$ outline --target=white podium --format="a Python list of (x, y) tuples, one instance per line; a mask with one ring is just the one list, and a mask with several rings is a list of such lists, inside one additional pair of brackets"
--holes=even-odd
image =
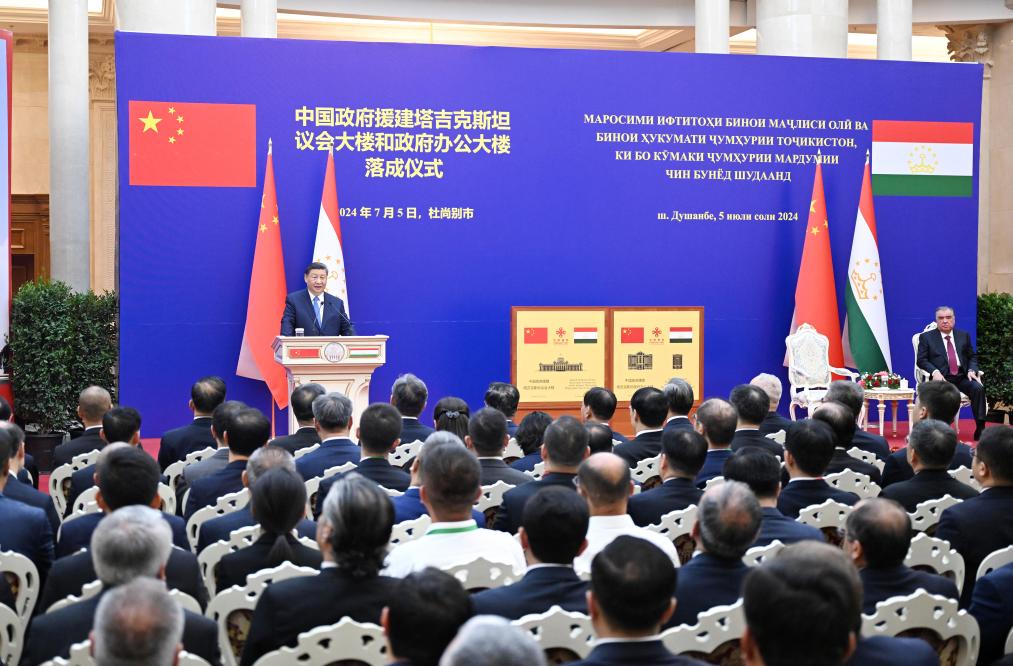
[[(361, 415), (369, 403), (369, 388), (373, 370), (385, 364), (387, 335), (370, 336), (331, 336), (311, 337), (277, 336), (273, 344), (276, 360), (287, 369), (289, 395), (298, 386), (309, 383), (317, 383), (325, 387), (328, 392), (339, 392), (350, 398), (353, 404), (353, 433)], [(289, 409), (289, 433), (295, 432), (298, 427), (293, 411)]]

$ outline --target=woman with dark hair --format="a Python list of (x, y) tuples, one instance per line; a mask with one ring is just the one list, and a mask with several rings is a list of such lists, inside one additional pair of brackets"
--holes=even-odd
[(245, 585), (247, 576), (258, 571), (278, 566), (284, 562), (320, 569), (322, 559), (320, 552), (316, 549), (301, 544), (293, 534), (294, 527), (305, 517), (306, 491), (303, 479), (297, 472), (283, 468), (273, 468), (259, 476), (250, 489), (251, 496), (250, 505), (252, 515), (262, 530), (260, 537), (249, 546), (224, 556), (215, 567), (216, 590), (220, 591), (235, 585)]
[(540, 450), (544, 433), (553, 420), (549, 414), (539, 411), (535, 411), (528, 414), (523, 418), (516, 431), (514, 437), (525, 455), (511, 464), (512, 468), (524, 471), (533, 471), (536, 464), (542, 461)]
[(463, 442), (468, 433), (470, 410), (468, 404), (460, 398), (449, 396), (439, 399), (434, 408), (434, 423), (436, 431), (448, 431), (458, 436)]

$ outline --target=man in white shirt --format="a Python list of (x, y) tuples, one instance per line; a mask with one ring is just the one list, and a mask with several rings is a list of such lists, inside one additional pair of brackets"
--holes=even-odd
[(521, 547), (511, 535), (503, 532), (479, 528), (472, 516), (472, 509), (481, 492), (479, 463), (454, 434), (443, 431), (435, 433), (426, 442), (419, 468), (421, 479), (420, 498), (434, 521), (423, 537), (397, 546), (391, 551), (384, 574), (389, 576), (402, 577), (430, 566), (442, 569), (471, 562), (479, 557), (508, 566), (518, 573), (523, 572), (526, 565)]
[(597, 453), (585, 460), (579, 468), (576, 480), (578, 490), (588, 503), (590, 518), (587, 536), (588, 547), (574, 560), (574, 567), (579, 572), (589, 572), (595, 555), (620, 535), (629, 535), (649, 541), (660, 549), (670, 558), (675, 566), (679, 566), (678, 554), (671, 540), (661, 534), (636, 526), (627, 512), (627, 502), (634, 488), (629, 467), (623, 459), (612, 453)]

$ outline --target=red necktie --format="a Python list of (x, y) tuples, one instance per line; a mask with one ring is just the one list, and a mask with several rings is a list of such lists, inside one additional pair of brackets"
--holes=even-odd
[(946, 339), (947, 354), (948, 358), (950, 375), (954, 376), (958, 374), (959, 364), (951, 336), (947, 334)]

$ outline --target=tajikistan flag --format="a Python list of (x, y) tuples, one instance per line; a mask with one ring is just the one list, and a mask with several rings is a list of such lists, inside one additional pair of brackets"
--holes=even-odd
[(872, 186), (874, 195), (915, 196), (941, 196), (972, 197), (973, 173), (973, 123), (888, 121), (874, 120), (872, 130)]
[(847, 271), (846, 310), (843, 343), (846, 366), (858, 368), (862, 372), (891, 371), (891, 367), (882, 273), (873, 204), (873, 188), (870, 182), (870, 164), (866, 161), (853, 240)]
[(343, 300), (346, 314), (350, 313), (341, 238), (339, 211), (336, 190), (333, 155), (328, 153), (321, 203), (313, 252), (313, 261), (324, 263), (328, 269), (327, 292)]

